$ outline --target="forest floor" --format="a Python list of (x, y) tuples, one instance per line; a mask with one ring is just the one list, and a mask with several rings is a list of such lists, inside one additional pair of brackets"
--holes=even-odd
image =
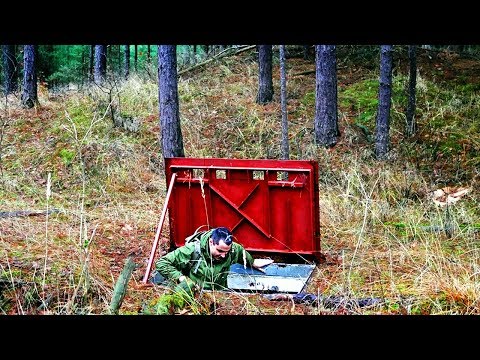
[[(338, 77), (340, 142), (330, 150), (313, 145), (313, 121), (315, 109), (315, 63), (291, 52), (288, 63), (288, 110), (291, 159), (313, 159), (319, 162), (321, 246), (326, 261), (318, 263), (306, 289), (308, 293), (352, 299), (381, 298), (382, 304), (363, 307), (272, 301), (259, 294), (207, 292), (194, 304), (180, 308), (169, 302), (167, 312), (175, 314), (297, 315), (348, 314), (480, 314), (480, 291), (478, 283), (480, 214), (478, 204), (480, 152), (480, 60), (446, 51), (418, 51), (417, 109), (418, 133), (410, 140), (404, 136), (404, 113), (409, 70), (405, 50), (395, 50), (390, 157), (382, 163), (373, 157), (378, 84), (378, 54), (371, 45), (362, 52), (346, 45), (338, 50)], [(128, 257), (132, 255), (137, 265), (130, 280), (119, 314), (153, 314), (170, 290), (160, 286), (143, 286), (142, 281), (166, 195), (166, 185), (159, 139), (157, 87), (155, 79), (133, 77), (118, 90), (115, 86), (98, 91), (90, 88), (54, 93), (39, 85), (39, 106), (29, 110), (20, 108), (18, 95), (5, 99), (2, 109), (0, 212), (59, 209), (49, 215), (0, 217), (0, 314), (107, 314), (114, 287)], [(179, 95), (186, 157), (280, 158), (279, 122), (281, 118), (279, 66), (274, 64), (274, 102), (263, 106), (256, 104), (257, 70), (254, 51), (222, 59), (179, 77)], [(138, 118), (140, 129), (134, 133), (114, 126), (105, 105), (108, 90), (114, 95), (114, 110)], [(446, 193), (467, 188), (467, 194), (447, 209), (432, 202), (432, 192), (443, 188)], [(159, 256), (168, 250), (168, 227), (164, 227), (158, 251)], [(453, 225), (456, 232), (430, 232), (424, 227)]]

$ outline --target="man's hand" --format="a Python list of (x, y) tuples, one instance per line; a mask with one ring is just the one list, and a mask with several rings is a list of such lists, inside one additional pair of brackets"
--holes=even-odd
[(272, 263), (275, 261), (271, 259), (255, 259), (252, 265), (252, 267), (259, 269), (271, 264)]
[(179, 284), (175, 287), (175, 291), (180, 293), (181, 294), (186, 295), (190, 297), (194, 297), (195, 295), (199, 290), (199, 288), (197, 284), (192, 280), (188, 277), (182, 275), (179, 279)]

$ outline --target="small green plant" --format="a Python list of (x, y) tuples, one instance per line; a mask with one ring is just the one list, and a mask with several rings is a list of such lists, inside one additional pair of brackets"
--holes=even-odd
[(397, 302), (389, 301), (391, 300), (386, 300), (385, 303), (385, 307), (387, 312), (390, 313), (399, 313), (400, 311), (400, 306)]
[(59, 156), (62, 160), (66, 166), (69, 166), (72, 162), (75, 156), (75, 152), (71, 150), (65, 149), (61, 149), (59, 153)]
[(151, 301), (143, 310), (143, 314), (150, 315), (173, 315), (176, 311), (184, 308), (186, 304), (186, 301), (184, 297), (177, 293), (171, 293), (169, 294), (165, 294)]
[(302, 99), (301, 102), (305, 107), (315, 106), (315, 91), (311, 91), (313, 92), (307, 92)]

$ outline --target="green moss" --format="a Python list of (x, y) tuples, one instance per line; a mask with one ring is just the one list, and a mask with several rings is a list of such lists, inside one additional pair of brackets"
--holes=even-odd
[(301, 103), (306, 107), (311, 107), (315, 108), (315, 91), (311, 91), (313, 92), (307, 92), (303, 97), (301, 100)]
[(338, 97), (340, 106), (352, 110), (356, 114), (355, 119), (358, 124), (368, 126), (369, 128), (373, 126), (375, 122), (375, 117), (378, 107), (378, 80), (366, 80), (356, 83), (339, 92)]
[(462, 85), (457, 86), (457, 90), (461, 92), (466, 94), (470, 94), (473, 92), (479, 91), (480, 89), (480, 83), (468, 83), (469, 78), (465, 75), (463, 75), (458, 78), (459, 81)]

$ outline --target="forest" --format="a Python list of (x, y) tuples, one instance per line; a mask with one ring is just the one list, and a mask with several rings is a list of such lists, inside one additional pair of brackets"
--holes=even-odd
[[(2, 45), (0, 125), (0, 313), (30, 315), (86, 315), (90, 314), (149, 315), (335, 315), (339, 314), (400, 315), (476, 314), (480, 313), (479, 262), (480, 213), (478, 203), (480, 151), (480, 47), (461, 45)], [(191, 304), (182, 302), (164, 286), (146, 286), (142, 281), (167, 191), (164, 160), (168, 157), (313, 160), (318, 162), (321, 253), (323, 261), (317, 263), (307, 291), (326, 301), (294, 302), (291, 298), (274, 301), (260, 293), (207, 292)], [(129, 258), (135, 263), (120, 303), (113, 305), (117, 283)], [(168, 231), (163, 232), (157, 255), (168, 252)], [(380, 300), (365, 307), (353, 300), (370, 298)]]

